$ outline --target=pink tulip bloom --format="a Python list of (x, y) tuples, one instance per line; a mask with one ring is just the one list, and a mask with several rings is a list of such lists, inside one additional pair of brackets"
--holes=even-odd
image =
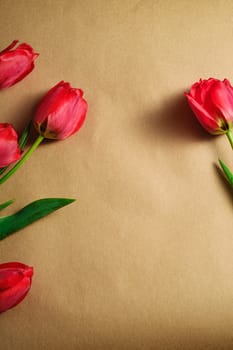
[(0, 123), (0, 168), (4, 167), (18, 160), (21, 156), (21, 151), (18, 144), (18, 136), (15, 130), (11, 124), (5, 123)]
[(0, 264), (0, 312), (3, 312), (15, 306), (22, 301), (29, 291), (31, 285), (31, 281), (33, 273), (33, 268), (18, 262), (12, 262), (8, 263)]
[(212, 78), (207, 79), (209, 80), (201, 80), (193, 84), (189, 92), (185, 94), (192, 110), (196, 116), (200, 123), (209, 133), (214, 135), (223, 134), (227, 133), (233, 126), (233, 88), (227, 78), (222, 81)]
[(19, 46), (13, 49), (18, 42), (17, 40), (14, 40), (7, 48), (0, 52), (0, 89), (7, 88), (15, 84), (21, 80), (33, 70), (34, 66), (34, 62), (35, 58), (37, 58), (39, 54), (34, 52), (33, 48), (29, 45), (25, 43), (20, 44)]
[(47, 93), (42, 100), (35, 115), (34, 122), (35, 127), (40, 134), (45, 138), (62, 140), (70, 136), (79, 130), (83, 124), (86, 116), (87, 108), (87, 103), (83, 97), (83, 90), (76, 88), (72, 88), (69, 83), (61, 81), (51, 89)]

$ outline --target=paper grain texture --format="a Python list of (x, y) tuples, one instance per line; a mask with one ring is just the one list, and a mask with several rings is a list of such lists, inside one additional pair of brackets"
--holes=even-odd
[(1, 262), (18, 261), (34, 266), (35, 273), (30, 294), (19, 306), (0, 316), (1, 341), (0, 348), (6, 350), (196, 350), (233, 350), (233, 198), (214, 165), (220, 157), (233, 169), (233, 155), (225, 137), (211, 137), (200, 127), (186, 103), (184, 95), (192, 83), (202, 78), (214, 77), (233, 81), (233, 25), (232, 21), (233, 5), (231, 1), (204, 0), (200, 1), (112, 0), (0, 0), (0, 45), (3, 50), (13, 39), (29, 42), (39, 54), (34, 71), (24, 80), (10, 89), (1, 92), (1, 122), (12, 122), (19, 132), (31, 118), (43, 94), (60, 80), (69, 81), (73, 86), (82, 88), (89, 105), (86, 123), (79, 133), (64, 141), (48, 142), (41, 145), (31, 158), (1, 189), (1, 202), (11, 198), (17, 198), (15, 205), (5, 211), (10, 213), (39, 198), (55, 196), (77, 198), (76, 202), (2, 241), (0, 246)]

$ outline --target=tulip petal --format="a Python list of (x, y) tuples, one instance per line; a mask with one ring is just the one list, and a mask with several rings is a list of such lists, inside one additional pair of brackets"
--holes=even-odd
[(207, 79), (209, 80), (204, 80), (200, 79), (200, 81), (193, 84), (190, 90), (190, 93), (189, 93), (199, 104), (203, 105), (204, 102), (209, 90), (216, 80), (217, 79), (211, 78)]
[[(204, 106), (205, 106), (205, 102), (207, 97), (208, 97), (209, 93), (210, 92), (212, 87), (215, 83), (218, 80), (211, 78), (210, 78), (206, 80), (202, 80), (201, 85), (200, 83), (200, 88), (201, 102), (202, 100), (201, 105)], [(212, 111), (211, 109), (207, 111), (212, 115)]]
[(84, 122), (87, 110), (87, 102), (83, 99), (78, 99), (76, 94), (73, 98), (69, 97), (62, 105), (57, 112), (53, 114), (48, 117), (47, 129), (52, 130), (55, 135), (59, 135), (59, 139), (62, 140), (70, 136), (74, 133), (80, 129)]
[(20, 262), (9, 262), (5, 263), (1, 263), (0, 266), (0, 270), (3, 269), (10, 269), (14, 270), (15, 269), (24, 271), (24, 275), (31, 277), (33, 273), (33, 269), (32, 267), (27, 265)]
[(233, 89), (224, 83), (225, 82), (217, 81), (213, 86), (210, 92), (211, 103), (212, 103), (219, 112), (220, 117), (224, 118), (226, 122), (227, 121), (233, 121)]
[(23, 272), (19, 269), (11, 268), (11, 269), (8, 267), (4, 269), (3, 266), (0, 271), (0, 291), (2, 291), (12, 287), (13, 286), (24, 278)]
[(74, 121), (69, 120), (66, 126), (61, 133), (62, 137), (61, 139), (64, 139), (70, 136), (79, 130), (83, 124), (85, 120), (88, 107), (87, 103), (85, 99), (80, 99), (77, 103), (73, 112), (75, 116)]
[(28, 292), (31, 286), (31, 281), (33, 274), (33, 267), (17, 262), (6, 263), (0, 264), (0, 312), (3, 312), (15, 306), (22, 301)]
[(31, 279), (27, 277), (24, 277), (21, 281), (11, 288), (7, 289), (4, 291), (0, 292), (0, 312), (3, 312), (15, 306), (21, 302), (25, 297), (29, 291), (29, 290), (31, 286)]
[(196, 101), (193, 97), (186, 93), (187, 94), (185, 94), (188, 100), (190, 106), (192, 110), (196, 116), (201, 125), (210, 133), (212, 134), (216, 133), (214, 132), (219, 129), (219, 126), (216, 120)]
[(0, 168), (2, 168), (14, 162), (20, 158), (21, 156), (21, 151), (18, 144), (18, 136), (12, 125), (7, 123), (0, 123)]

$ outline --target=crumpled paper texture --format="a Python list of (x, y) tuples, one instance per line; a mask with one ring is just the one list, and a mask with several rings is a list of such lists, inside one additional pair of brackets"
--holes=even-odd
[(89, 110), (86, 123), (79, 133), (64, 141), (43, 143), (28, 162), (1, 189), (1, 202), (14, 197), (18, 201), (4, 213), (10, 213), (38, 198), (55, 196), (77, 198), (76, 202), (1, 242), (0, 249), (1, 262), (20, 261), (34, 266), (35, 274), (30, 294), (19, 306), (0, 316), (1, 348), (5, 350), (73, 349), (86, 350), (204, 350), (229, 350), (233, 348), (233, 309), (232, 305), (233, 285), (233, 217), (232, 194), (219, 174), (215, 164), (220, 157), (233, 169), (233, 154), (225, 137), (211, 137), (201, 128), (187, 105), (183, 92), (200, 78), (214, 77), (233, 81), (232, 17), (233, 5), (230, 1), (204, 0), (190, 1), (72, 0), (0, 0), (1, 48), (5, 47), (14, 39), (29, 42), (40, 55), (36, 62), (36, 68), (24, 81), (7, 90), (1, 91), (1, 121), (13, 123), (19, 132), (31, 118), (40, 99), (47, 90), (61, 80), (69, 81), (73, 86), (82, 88), (89, 103)]

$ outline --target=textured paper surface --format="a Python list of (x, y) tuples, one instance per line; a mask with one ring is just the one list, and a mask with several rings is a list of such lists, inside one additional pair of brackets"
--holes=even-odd
[(186, 103), (183, 93), (194, 81), (212, 76), (221, 79), (226, 77), (233, 81), (233, 51), (232, 2), (211, 0), (184, 1), (78, 0), (0, 0), (1, 49), (5, 47), (14, 39), (29, 42), (40, 55), (36, 62), (36, 68), (24, 81), (1, 93), (1, 121), (12, 122), (19, 132), (32, 116), (40, 99), (47, 90), (61, 80), (70, 81), (73, 86), (82, 88), (89, 103), (88, 116), (85, 125), (78, 134), (62, 142), (48, 142), (42, 145), (18, 173), (1, 187), (1, 201), (16, 197), (15, 205), (4, 212), (9, 213), (38, 198), (57, 196), (77, 198), (77, 202), (42, 220), (1, 242), (0, 248), (1, 262), (20, 261), (35, 267), (32, 289), (27, 297), (18, 307), (0, 315), (1, 349), (8, 350), (74, 349), (85, 350), (172, 350), (233, 349), (233, 198), (214, 165), (220, 157), (233, 169), (233, 155), (225, 137), (211, 137), (204, 132), (194, 118)]

